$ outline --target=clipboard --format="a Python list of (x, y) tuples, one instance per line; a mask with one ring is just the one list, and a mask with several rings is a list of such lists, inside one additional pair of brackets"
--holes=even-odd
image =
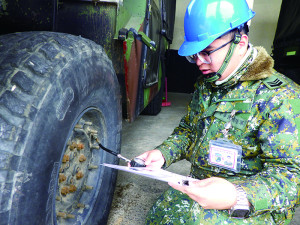
[(191, 177), (181, 175), (174, 173), (161, 169), (153, 169), (145, 167), (131, 167), (115, 165), (111, 164), (103, 163), (102, 166), (108, 167), (131, 173), (158, 180), (166, 182), (169, 182), (184, 186), (190, 186), (190, 182), (199, 180)]

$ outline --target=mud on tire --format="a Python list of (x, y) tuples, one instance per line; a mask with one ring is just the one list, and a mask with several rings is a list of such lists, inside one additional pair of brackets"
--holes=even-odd
[(102, 144), (111, 149), (120, 150), (121, 111), (119, 87), (111, 62), (103, 51), (102, 47), (86, 39), (66, 34), (46, 32), (27, 32), (0, 36), (0, 191), (0, 224), (106, 224), (116, 179), (116, 173), (110, 169), (103, 168), (100, 164), (104, 162), (109, 163), (117, 163), (117, 159), (98, 149), (95, 141), (98, 137)]

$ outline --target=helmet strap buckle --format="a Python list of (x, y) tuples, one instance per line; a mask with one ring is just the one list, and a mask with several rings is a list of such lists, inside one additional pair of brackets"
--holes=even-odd
[(218, 80), (219, 78), (220, 80), (221, 74), (217, 72), (213, 72), (215, 73), (211, 73), (205, 76), (205, 81), (208, 82), (213, 82)]

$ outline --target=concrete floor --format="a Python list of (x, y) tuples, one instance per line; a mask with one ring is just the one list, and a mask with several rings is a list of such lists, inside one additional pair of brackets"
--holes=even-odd
[[(168, 93), (168, 101), (172, 103), (170, 107), (163, 107), (161, 112), (156, 116), (146, 116), (142, 115), (137, 118), (133, 123), (123, 122), (122, 143), (122, 155), (128, 158), (132, 158), (154, 148), (167, 138), (178, 124), (183, 115), (186, 113), (186, 107), (191, 97), (191, 94), (173, 93)], [(117, 184), (115, 192), (111, 211), (109, 216), (108, 225), (143, 225), (148, 211), (157, 199), (168, 187), (167, 183), (120, 171), (118, 172)], [(184, 160), (172, 165), (168, 170), (183, 175), (188, 175), (190, 168), (190, 163)], [(297, 209), (292, 225), (300, 225), (300, 208)], [(125, 165), (122, 161), (120, 165)]]

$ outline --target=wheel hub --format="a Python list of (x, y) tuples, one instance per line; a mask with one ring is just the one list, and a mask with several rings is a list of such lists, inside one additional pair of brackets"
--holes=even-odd
[(62, 157), (58, 177), (56, 193), (55, 210), (56, 214), (57, 224), (73, 224), (77, 222), (84, 223), (91, 211), (99, 189), (101, 185), (99, 182), (102, 170), (98, 165), (104, 161), (105, 153), (99, 149), (96, 139), (102, 139), (106, 137), (99, 137), (98, 134), (103, 134), (104, 124), (101, 118), (99, 110), (90, 110), (83, 114), (83, 115), (73, 129), (70, 135)]

